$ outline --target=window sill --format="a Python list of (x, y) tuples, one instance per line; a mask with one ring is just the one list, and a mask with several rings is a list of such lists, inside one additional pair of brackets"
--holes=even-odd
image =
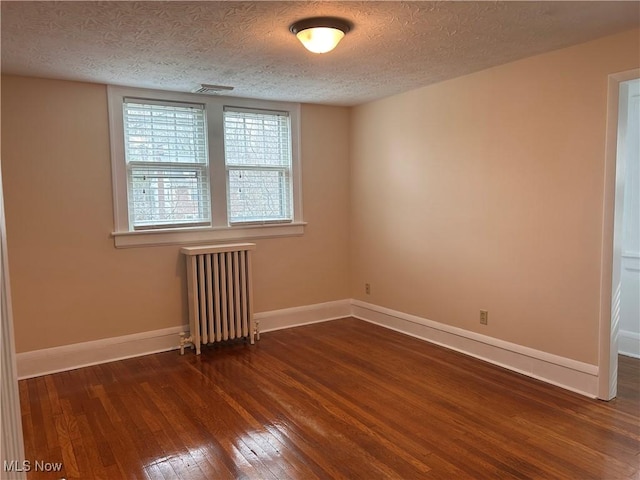
[(294, 236), (298, 236), (304, 233), (305, 222), (293, 222), (295, 223), (277, 224), (248, 225), (225, 227), (218, 227), (170, 229), (118, 232), (112, 233), (116, 248), (124, 248), (144, 246), (155, 246), (189, 244), (207, 242), (230, 241)]

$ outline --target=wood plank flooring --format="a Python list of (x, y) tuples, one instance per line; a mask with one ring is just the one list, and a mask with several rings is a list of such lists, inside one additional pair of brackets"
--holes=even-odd
[[(199, 358), (190, 350), (182, 357), (175, 351), (122, 361), (21, 381), (20, 389), (27, 457), (31, 462), (30, 479), (279, 479), (635, 479), (639, 478), (640, 442), (640, 361), (620, 357), (619, 397), (610, 403), (592, 400), (404, 335), (354, 319), (345, 319), (264, 334), (256, 346), (238, 344), (205, 348)], [(61, 472), (35, 472), (35, 462), (63, 463)]]

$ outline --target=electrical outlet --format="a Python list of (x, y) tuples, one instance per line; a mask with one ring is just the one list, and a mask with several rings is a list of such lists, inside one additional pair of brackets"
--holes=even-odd
[(488, 323), (488, 311), (486, 310), (480, 310), (480, 324), (485, 325), (489, 324)]
[(365, 291), (366, 295), (370, 295), (371, 291), (371, 287), (369, 283), (365, 283)]

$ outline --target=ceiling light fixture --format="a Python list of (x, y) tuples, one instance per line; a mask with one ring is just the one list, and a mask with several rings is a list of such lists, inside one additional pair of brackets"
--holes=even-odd
[(344, 36), (347, 33), (351, 30), (351, 24), (343, 19), (332, 17), (315, 17), (297, 21), (291, 25), (289, 29), (309, 51), (316, 53), (325, 53), (333, 50)]

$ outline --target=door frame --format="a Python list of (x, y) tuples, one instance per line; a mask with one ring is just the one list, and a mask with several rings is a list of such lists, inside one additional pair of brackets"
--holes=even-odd
[[(0, 345), (0, 369), (1, 373), (0, 390), (1, 417), (0, 458), (0, 469), (5, 470), (5, 461), (12, 464), (14, 468), (23, 466), (25, 458), (18, 383), (16, 369), (16, 359), (14, 339), (8, 259), (4, 202), (2, 183), (2, 173), (0, 168)], [(13, 478), (17, 480), (26, 478), (23, 470), (15, 470)]]
[(609, 75), (608, 80), (604, 184), (601, 263), (600, 311), (599, 320), (598, 399), (611, 400), (617, 393), (618, 350), (617, 343), (619, 315), (616, 309), (616, 303), (619, 299), (622, 228), (622, 205), (624, 196), (624, 164), (618, 164), (619, 132), (618, 128), (620, 91), (620, 83), (640, 78), (640, 68)]

